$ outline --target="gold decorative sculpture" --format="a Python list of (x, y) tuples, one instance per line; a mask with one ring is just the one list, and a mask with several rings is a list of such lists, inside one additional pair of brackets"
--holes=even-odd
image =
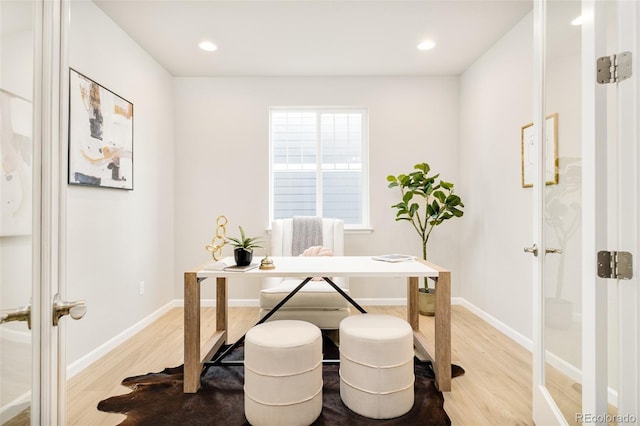
[(212, 256), (215, 261), (218, 261), (222, 253), (222, 249), (227, 242), (226, 235), (226, 225), (228, 221), (225, 215), (219, 215), (216, 220), (216, 234), (212, 240), (211, 244), (205, 246), (206, 250), (212, 253)]

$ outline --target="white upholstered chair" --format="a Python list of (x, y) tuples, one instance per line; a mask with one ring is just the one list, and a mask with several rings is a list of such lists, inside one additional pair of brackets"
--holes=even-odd
[[(269, 319), (291, 319), (307, 321), (323, 329), (338, 329), (341, 320), (350, 316), (349, 303), (326, 282), (322, 281), (310, 281)], [(260, 316), (263, 317), (296, 287), (306, 277), (290, 278), (269, 277), (263, 279), (260, 295)], [(293, 218), (273, 220), (269, 255), (273, 257), (294, 255), (294, 227)], [(322, 246), (331, 250), (335, 256), (344, 256), (344, 222), (339, 219), (322, 218)], [(349, 282), (348, 278), (336, 277), (331, 280), (348, 294)]]

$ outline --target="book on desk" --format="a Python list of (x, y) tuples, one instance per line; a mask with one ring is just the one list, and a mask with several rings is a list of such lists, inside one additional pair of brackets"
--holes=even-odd
[(380, 261), (390, 262), (394, 263), (398, 262), (415, 261), (416, 257), (411, 255), (399, 254), (387, 254), (383, 255), (373, 256), (372, 259)]
[(235, 260), (230, 257), (217, 261), (213, 260), (206, 264), (203, 268), (204, 270), (215, 271), (231, 271), (242, 272), (257, 268), (259, 265), (259, 263), (252, 263), (249, 265), (243, 266), (239, 266), (235, 264)]

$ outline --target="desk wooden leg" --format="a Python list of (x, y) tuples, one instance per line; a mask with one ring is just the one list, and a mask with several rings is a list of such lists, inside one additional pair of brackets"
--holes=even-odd
[(227, 282), (225, 277), (218, 277), (216, 280), (216, 330), (224, 333), (225, 338), (223, 343), (228, 344), (228, 311), (227, 288)]
[(200, 285), (195, 272), (185, 272), (184, 277), (184, 393), (196, 393), (200, 386), (200, 376), (202, 368), (200, 357)]
[(407, 321), (410, 325), (414, 331), (419, 331), (419, 314), (418, 297), (418, 293), (419, 277), (409, 277), (407, 281)]
[(440, 270), (436, 285), (435, 330), (435, 357), (434, 364), (437, 388), (441, 391), (451, 391), (451, 296), (450, 273), (449, 271)]

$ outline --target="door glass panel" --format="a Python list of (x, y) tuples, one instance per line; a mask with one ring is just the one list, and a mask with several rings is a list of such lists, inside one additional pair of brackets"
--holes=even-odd
[(0, 424), (22, 425), (30, 423), (32, 335), (26, 321), (12, 320), (24, 316), (17, 313), (20, 308), (29, 308), (32, 290), (32, 244), (33, 146), (33, 103), (34, 2), (2, 0), (0, 4), (0, 145), (1, 165), (0, 200), (1, 204), (0, 225), (0, 306), (3, 322), (0, 326)]
[(547, 174), (544, 195), (544, 231), (547, 251), (552, 250), (556, 251), (544, 254), (544, 295), (545, 313), (544, 317), (545, 373), (546, 387), (569, 424), (576, 424), (576, 415), (581, 412), (581, 338), (582, 334), (581, 309), (581, 216), (582, 212), (581, 193), (581, 27), (572, 23), (581, 13), (581, 2), (573, 0), (548, 0), (546, 21), (545, 94)]

